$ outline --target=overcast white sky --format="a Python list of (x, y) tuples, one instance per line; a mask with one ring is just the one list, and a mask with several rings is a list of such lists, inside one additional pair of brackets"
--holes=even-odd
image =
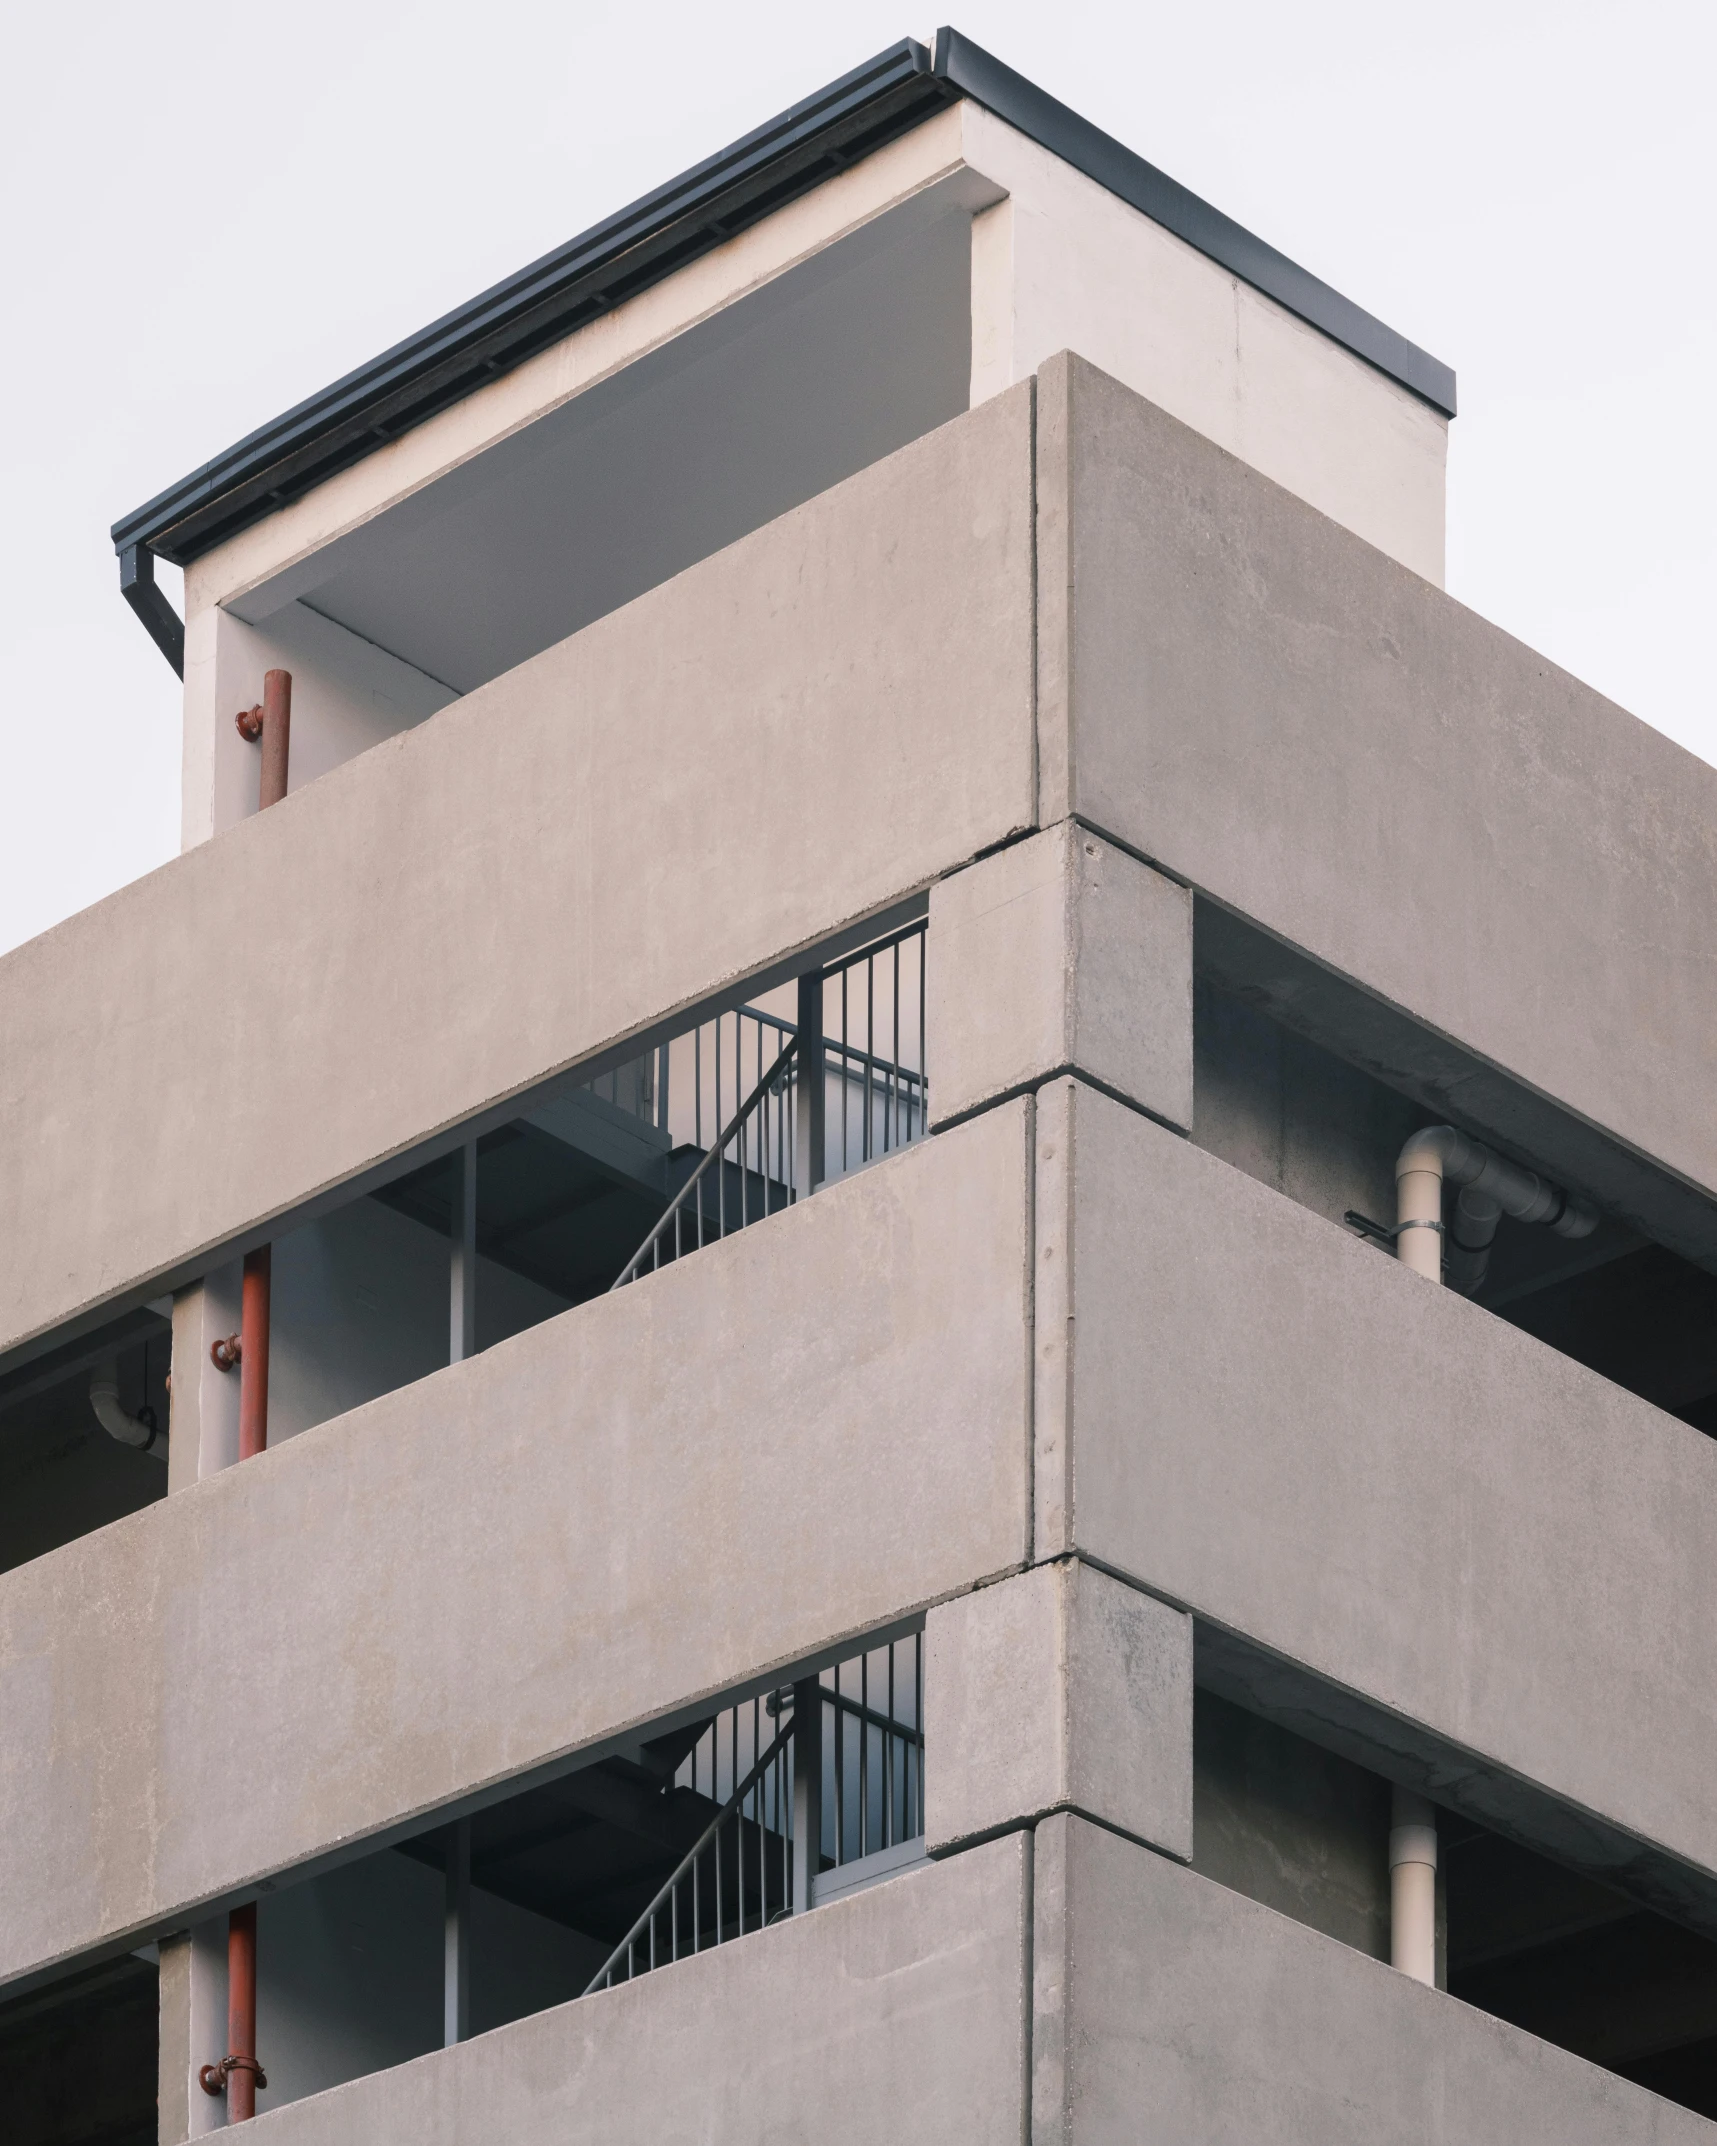
[[(0, 147), (5, 292), (0, 728), (0, 949), (14, 945), (174, 854), (178, 827), (178, 684), (118, 596), (110, 522), (265, 419), (899, 37), (932, 29), (891, 1), (799, 11), (661, 0), (654, 6), (296, 0), (286, 4), (90, 4), (12, 12)], [(1448, 0), (1434, 10), (1374, 0), (1205, 0), (1203, 7), (966, 0), (954, 25), (1458, 370), (1462, 413), (1451, 434), (1449, 584), (1453, 594), (1716, 763), (1717, 311), (1713, 269), (1717, 9), (1705, 4)]]

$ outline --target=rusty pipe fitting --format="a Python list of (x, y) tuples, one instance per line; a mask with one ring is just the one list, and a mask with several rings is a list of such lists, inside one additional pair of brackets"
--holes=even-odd
[(252, 2092), (267, 2091), (267, 2077), (259, 2063), (252, 2057), (229, 2054), (215, 2064), (202, 2066), (198, 2074), (199, 2082), (204, 2092), (212, 2097), (219, 2097), (226, 2092), (228, 2078), (236, 2071), (250, 2074), (254, 2082)]
[(264, 719), (264, 707), (260, 703), (252, 707), (241, 711), (235, 716), (235, 725), (240, 736), (247, 742), (255, 743), (262, 735)]
[(227, 1373), (240, 1365), (242, 1358), (242, 1336), (236, 1333), (212, 1342), (210, 1349), (211, 1360), (217, 1369)]

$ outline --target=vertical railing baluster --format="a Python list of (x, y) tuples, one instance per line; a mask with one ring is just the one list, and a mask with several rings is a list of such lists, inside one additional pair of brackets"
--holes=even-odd
[(869, 1650), (860, 1656), (859, 1790), (859, 1856), (864, 1856), (869, 1850), (870, 1821), (869, 1800), (869, 1781), (870, 1715), (868, 1685)]
[(927, 925), (918, 935), (919, 1001), (917, 1070), (918, 1074), (918, 1134), (922, 1137), (927, 1130), (927, 1070), (925, 1045), (926, 1017)]
[(837, 1868), (846, 1863), (846, 1786), (844, 1708), (841, 1703), (841, 1664), (836, 1664), (834, 1670), (835, 1820), (835, 1861)]
[(844, 966), (840, 974), (841, 997), (841, 1105), (842, 1170), (844, 1174), (850, 1167), (848, 1130), (850, 1081), (850, 1054), (848, 1046), (848, 994), (849, 972)]
[(897, 1147), (901, 1144), (899, 1126), (900, 1080), (900, 1049), (899, 1018), (900, 1000), (899, 977), (901, 946), (898, 940), (892, 951), (891, 976), (891, 1034), (889, 1083), (892, 1144)]
[(915, 1704), (914, 1713), (915, 1745), (917, 1757), (917, 1787), (916, 1832), (924, 1832), (924, 1776), (925, 1738), (923, 1708), (923, 1634), (918, 1632), (914, 1637), (915, 1677)]
[[(894, 1769), (893, 1740), (891, 1731), (884, 1731), (884, 1769), (886, 1789), (883, 1848), (893, 1846), (895, 1838), (894, 1811)], [(895, 1715), (895, 1645), (890, 1641), (887, 1653), (887, 1712), (891, 1725)]]
[(875, 1036), (874, 1015), (874, 955), (866, 959), (866, 1025), (864, 1091), (864, 1139), (861, 1160), (869, 1162), (873, 1147)]

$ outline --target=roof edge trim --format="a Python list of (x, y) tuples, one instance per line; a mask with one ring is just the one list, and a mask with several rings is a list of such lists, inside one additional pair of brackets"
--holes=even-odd
[(142, 551), (183, 566), (703, 254), (962, 97), (968, 97), (1437, 409), (1455, 415), (1455, 376), (1451, 371), (950, 27), (936, 32), (934, 51), (907, 38), (266, 424), (114, 524), (111, 539), (120, 555)]

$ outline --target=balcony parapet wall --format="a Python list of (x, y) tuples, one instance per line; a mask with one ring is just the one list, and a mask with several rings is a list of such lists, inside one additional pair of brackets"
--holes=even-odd
[(1717, 771), (1081, 359), (1057, 357), (1038, 375), (1040, 823), (1071, 813), (1463, 1049), (1474, 1061), (1457, 1107), (1471, 1111), (1474, 1069), (1495, 1068), (1703, 1191), (1702, 1212), (1682, 1212), (1683, 1248), (1717, 1263), (1717, 1114), (1709, 1105), (1717, 1070)]
[(694, 2137), (711, 2143), (836, 2138), (846, 2146), (894, 2146), (901, 2138), (1017, 2142), (1025, 2133), (1030, 1886), (1027, 1836), (1017, 1834), (608, 1991), (489, 2032), (468, 2043), (312, 2097), (258, 2119), (258, 2146), (461, 2146), (474, 2137), (506, 2138), (512, 2146), (605, 2146), (617, 2139)]
[(1028, 382), (870, 468), (0, 961), (0, 1175), (10, 1203), (0, 1254), (0, 1352), (108, 1301), (194, 1277), (201, 1256), (473, 1115), (879, 910), (1032, 821), (1032, 385)]
[(1369, 1706), (1383, 1724), (1382, 1769), (1420, 1778), (1432, 1794), (1510, 1823), (1510, 1783), (1529, 1783), (1561, 1802), (1572, 1831), (1554, 1847), (1568, 1860), (1612, 1861), (1622, 1882), (1717, 1929), (1717, 1681), (1710, 1650), (1717, 1568), (1717, 1443), (1222, 1162), (1082, 1084), (1065, 1081), (1039, 1093), (1036, 1128), (1036, 1555), (1080, 1553)]
[(1056, 1817), (1036, 1829), (1033, 1873), (1033, 2146), (1088, 2146), (1138, 2135), (1138, 2111), (1151, 2111), (1152, 2134), (1186, 2146), (1221, 2146), (1240, 2138), (1267, 2146), (1511, 2146), (1554, 2139), (1561, 2146), (1701, 2146), (1713, 2135), (1709, 2121), (1076, 1817)]
[(780, 1670), (1024, 1562), (1029, 1542), (1029, 1105), (1021, 1100), (913, 1148), (683, 1262), (350, 1413), (0, 1578), (0, 1898), (0, 1978), (13, 1978), (129, 1934), (149, 1932), (284, 1870), (362, 1843), (448, 1802)]

